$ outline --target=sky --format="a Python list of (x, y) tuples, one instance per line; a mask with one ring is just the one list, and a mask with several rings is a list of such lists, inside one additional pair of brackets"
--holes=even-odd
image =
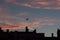
[[(46, 36), (51, 36), (51, 32), (52, 34), (53, 32), (56, 37), (57, 29), (60, 28), (60, 0), (0, 0), (0, 27), (4, 30), (8, 29), (11, 30), (16, 30), (21, 31), (19, 30), (24, 30), (27, 25), (29, 29), (29, 30), (33, 30), (36, 29), (37, 33), (45, 33)], [(29, 18), (29, 20), (26, 20), (26, 18)]]

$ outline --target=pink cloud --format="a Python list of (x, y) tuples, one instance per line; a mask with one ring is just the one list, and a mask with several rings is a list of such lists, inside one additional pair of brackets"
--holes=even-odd
[[(17, 26), (15, 26), (15, 23), (14, 23), (10, 21), (9, 20), (11, 20), (11, 19), (16, 19), (16, 20), (25, 20), (25, 18), (21, 18), (16, 16), (26, 16), (30, 14), (28, 12), (23, 12), (16, 15), (15, 15), (12, 16), (12, 15), (9, 15), (9, 12), (7, 14), (6, 9), (9, 11), (8, 8), (4, 8), (4, 7), (0, 6), (0, 17), (1, 18), (0, 21), (1, 23), (4, 23), (8, 25), (14, 25), (14, 27), (13, 26), (3, 26), (2, 29), (6, 30), (6, 29), (10, 29), (10, 30), (17, 30), (17, 29), (22, 29), (22, 28), (25, 28), (26, 26), (28, 26), (28, 28), (32, 30), (36, 28), (41, 27), (46, 25), (51, 26), (55, 25), (56, 22), (60, 22), (60, 20), (56, 20), (56, 19), (50, 19), (51, 18), (45, 17), (45, 18), (35, 18), (35, 19), (33, 19), (34, 21), (30, 22), (27, 23), (27, 22), (20, 22), (16, 24)], [(2, 19), (6, 19), (6, 20), (2, 20)], [(8, 20), (7, 20), (8, 19)], [(18, 24), (18, 25), (17, 24)]]
[[(26, 27), (26, 23), (24, 24), (24, 23), (20, 23), (20, 25), (17, 25), (18, 23), (15, 24), (14, 22), (12, 22), (12, 19), (18, 20), (17, 21), (20, 20), (21, 21), (22, 20), (22, 21), (25, 20), (25, 18), (17, 17), (17, 16), (27, 16), (28, 14), (27, 12), (22, 12), (22, 13), (19, 13), (15, 15), (10, 15), (10, 13), (8, 7), (3, 7), (3, 5), (0, 5), (0, 23), (2, 23), (2, 24), (6, 24), (6, 26), (2, 26), (2, 28), (3, 30), (10, 29), (10, 30), (17, 30), (17, 29), (22, 29), (23, 28)], [(14, 25), (12, 26), (12, 25)], [(8, 11), (8, 12), (7, 12)], [(11, 21), (10, 20), (11, 20)], [(0, 26), (1, 26), (1, 25)], [(16, 25), (17, 25), (17, 26)]]
[[(53, 1), (54, 0), (50, 1), (40, 0), (30, 0), (27, 2), (13, 2), (14, 4), (26, 7), (33, 8), (38, 8), (51, 9), (58, 9), (56, 10), (60, 9), (60, 1), (59, 0)], [(52, 5), (53, 5), (53, 6), (52, 7)]]
[[(56, 22), (60, 22), (60, 20), (53, 19), (47, 18), (42, 19), (40, 18), (36, 18), (38, 19), (34, 19), (34, 21), (30, 22), (19, 22), (17, 25), (13, 26), (15, 25), (11, 26), (3, 26), (2, 29), (7, 30), (5, 29), (16, 30), (21, 29), (26, 27), (27, 25), (30, 30), (34, 30), (36, 28), (44, 26), (51, 26), (55, 25)], [(15, 24), (13, 22), (4, 22), (8, 25)]]
[(22, 2), (18, 3), (20, 2), (15, 2), (14, 4), (26, 7), (33, 8), (41, 8), (37, 6), (35, 6), (35, 7), (28, 3), (20, 3)]
[(6, 29), (12, 30), (16, 30), (21, 28), (17, 26), (5, 26), (1, 28), (4, 30), (8, 30)]
[(21, 22), (23, 23), (18, 24), (20, 25), (15, 26), (15, 25), (3, 26), (2, 29), (5, 30), (7, 29), (12, 30), (16, 30), (24, 28), (27, 26), (27, 23)]
[(43, 0), (29, 0), (26, 2), (20, 2), (17, 0), (5, 0), (6, 3), (12, 3), (13, 4), (22, 6), (31, 8), (35, 8), (40, 9), (40, 8), (47, 9), (51, 9), (60, 10), (60, 0), (49, 0), (51, 1), (47, 0), (49, 1)]
[(37, 2), (31, 2), (32, 4), (41, 5), (49, 5), (50, 3), (49, 2), (39, 1)]
[(31, 5), (27, 3), (15, 2), (14, 3), (14, 4), (23, 6), (27, 7), (31, 7)]

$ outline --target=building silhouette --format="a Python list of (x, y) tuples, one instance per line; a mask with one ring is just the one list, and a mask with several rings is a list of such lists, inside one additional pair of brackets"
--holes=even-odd
[(24, 32), (19, 32), (17, 31), (13, 32), (11, 31), (10, 33), (8, 28), (5, 33), (0, 27), (0, 40), (60, 40), (60, 29), (57, 30), (57, 37), (55, 37), (53, 33), (51, 33), (51, 37), (45, 37), (45, 33), (36, 33), (36, 30), (32, 31), (34, 32), (29, 32), (28, 26), (27, 28), (26, 26), (26, 31)]

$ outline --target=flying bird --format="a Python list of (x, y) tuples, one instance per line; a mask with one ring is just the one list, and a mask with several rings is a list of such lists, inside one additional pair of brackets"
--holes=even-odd
[(30, 18), (26, 18), (27, 22), (29, 19)]

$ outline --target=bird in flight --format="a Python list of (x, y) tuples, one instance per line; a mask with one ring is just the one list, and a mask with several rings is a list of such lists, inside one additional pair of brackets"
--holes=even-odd
[(29, 19), (30, 18), (26, 18), (27, 22)]

